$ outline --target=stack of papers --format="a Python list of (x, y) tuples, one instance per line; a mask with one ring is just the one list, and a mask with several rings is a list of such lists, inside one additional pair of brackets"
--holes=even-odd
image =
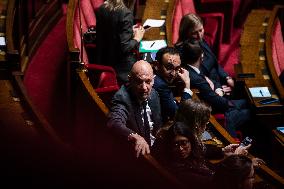
[(165, 40), (152, 40), (150, 41), (141, 41), (140, 44), (139, 52), (143, 53), (146, 52), (156, 52), (160, 49), (167, 46), (167, 44)]
[(269, 92), (268, 87), (251, 87), (250, 89), (249, 87), (250, 94), (251, 92), (252, 97), (271, 97), (271, 93)]

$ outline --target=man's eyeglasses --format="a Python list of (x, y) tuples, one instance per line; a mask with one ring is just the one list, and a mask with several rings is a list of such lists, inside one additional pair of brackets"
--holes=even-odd
[(171, 72), (175, 71), (176, 72), (180, 72), (181, 68), (181, 66), (175, 67), (171, 64), (168, 64), (164, 65), (163, 63), (163, 65), (167, 71)]
[(174, 142), (174, 147), (177, 148), (181, 147), (184, 148), (188, 147), (189, 143), (189, 141), (187, 140), (182, 140)]

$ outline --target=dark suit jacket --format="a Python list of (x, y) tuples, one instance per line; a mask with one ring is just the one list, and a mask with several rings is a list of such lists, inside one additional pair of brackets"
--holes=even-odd
[[(226, 84), (226, 78), (228, 75), (220, 65), (216, 57), (212, 51), (211, 50), (209, 46), (204, 39), (200, 43), (200, 47), (201, 47), (204, 53), (203, 61), (200, 67), (200, 69), (201, 73), (205, 75), (209, 78), (213, 80), (218, 81), (222, 86), (222, 84)], [(183, 48), (183, 43), (180, 43), (174, 46), (178, 49), (182, 62), (183, 66), (185, 63), (184, 58), (183, 53), (184, 55)]]
[[(127, 138), (131, 133), (137, 133), (146, 139), (146, 141), (150, 141), (150, 133), (146, 134), (146, 130), (144, 127), (142, 119), (142, 106), (138, 102), (135, 96), (131, 94), (130, 88), (123, 85), (117, 93), (114, 96), (111, 103), (112, 105), (109, 115), (109, 119), (107, 125), (111, 128), (117, 133), (123, 137)], [(153, 88), (150, 95), (148, 99), (148, 104), (151, 110), (152, 114), (152, 120), (154, 123), (153, 127), (154, 135), (161, 126), (162, 124), (161, 116), (160, 101), (157, 93)]]
[(111, 12), (105, 8), (103, 3), (96, 12), (96, 17), (97, 21), (96, 26), (96, 46), (97, 44), (96, 53), (96, 63), (99, 64), (112, 66), (116, 70), (117, 74), (118, 80), (124, 82), (128, 80), (127, 76), (133, 65), (136, 61), (134, 50), (138, 48), (138, 42), (133, 39), (133, 20), (134, 20), (132, 12), (126, 8), (116, 10)]
[[(174, 118), (176, 112), (178, 108), (178, 106), (173, 95), (173, 93), (169, 87), (168, 83), (158, 75), (156, 75), (154, 80), (154, 84), (153, 86), (158, 93), (160, 98), (161, 108), (161, 110), (163, 122), (165, 122), (170, 119)], [(183, 91), (181, 99), (182, 100), (190, 99), (191, 97), (191, 95)]]
[(226, 78), (228, 75), (221, 66), (218, 62), (217, 58), (211, 50), (209, 46), (204, 39), (200, 43), (200, 45), (204, 53), (204, 56), (203, 61), (200, 68), (201, 73), (202, 73), (211, 79), (219, 82), (222, 84), (226, 84)]
[[(196, 88), (199, 90), (200, 94), (200, 98), (209, 104), (212, 108), (214, 112), (218, 112), (225, 113), (229, 108), (229, 100), (228, 100), (225, 98), (220, 96), (213, 91), (206, 80), (202, 75), (197, 73), (194, 69), (187, 65), (184, 67), (189, 71), (191, 86), (192, 88)], [(216, 82), (212, 80), (215, 86), (217, 85), (217, 82)]]

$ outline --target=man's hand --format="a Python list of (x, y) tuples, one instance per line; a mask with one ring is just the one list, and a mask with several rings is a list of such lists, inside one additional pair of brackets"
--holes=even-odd
[(220, 88), (216, 88), (218, 89), (215, 89), (215, 93), (222, 97), (224, 95), (224, 91)]
[(229, 87), (234, 87), (234, 81), (229, 75), (227, 78), (227, 83)]
[(265, 164), (265, 161), (261, 159), (256, 157), (257, 158), (252, 158), (252, 162), (253, 166), (257, 168), (261, 166), (263, 164)]
[(180, 78), (184, 83), (185, 84), (185, 88), (190, 89), (190, 80), (189, 73), (186, 69), (182, 68), (181, 68), (179, 72), (177, 73)]
[(135, 133), (136, 134), (130, 134), (128, 138), (129, 141), (133, 141), (135, 144), (135, 148), (136, 156), (137, 158), (141, 155), (140, 154), (144, 155), (145, 153), (148, 154), (150, 153), (150, 148), (148, 144), (143, 137)]
[(231, 87), (226, 85), (222, 85), (222, 89), (223, 91), (226, 95), (230, 95), (232, 91), (232, 88)]

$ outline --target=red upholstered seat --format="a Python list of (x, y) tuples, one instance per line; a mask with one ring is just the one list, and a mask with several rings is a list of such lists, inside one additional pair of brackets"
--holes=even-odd
[(225, 124), (225, 118), (224, 114), (213, 114), (213, 115), (218, 122), (222, 125), (224, 126)]
[[(223, 20), (223, 14), (219, 13), (209, 13), (207, 14), (199, 14), (203, 20), (204, 22), (205, 35), (205, 39), (211, 46), (213, 50), (217, 57), (219, 57), (220, 48), (222, 36)], [(196, 12), (193, 0), (176, 0), (172, 21), (173, 25), (172, 32), (172, 37), (173, 43), (176, 43), (178, 38), (179, 28), (180, 22), (183, 15), (190, 13), (196, 13)]]
[(276, 23), (272, 36), (272, 55), (274, 66), (275, 69), (278, 76), (279, 76), (284, 69), (284, 44), (283, 37), (281, 29), (281, 25), (279, 19), (278, 20), (277, 18)]
[(224, 25), (223, 30), (224, 34), (223, 38), (223, 42), (230, 43), (231, 41), (232, 33), (234, 25), (234, 21), (237, 14), (240, 8), (241, 2), (241, 0), (199, 0), (200, 4), (200, 11), (207, 13), (214, 12), (218, 12), (223, 13), (224, 17)]
[(80, 53), (83, 53), (83, 60), (82, 60), (87, 70), (91, 71), (92, 72), (96, 72), (96, 77), (93, 79), (97, 80), (91, 83), (95, 83), (94, 87), (96, 92), (101, 93), (107, 93), (116, 91), (120, 88), (119, 87), (117, 83), (115, 70), (112, 67), (94, 64), (90, 64), (88, 56), (86, 52), (85, 46), (83, 44), (83, 49), (81, 49), (81, 42), (80, 23), (80, 19), (79, 19), (81, 16), (82, 32), (82, 33), (87, 32), (88, 28), (92, 27), (96, 25), (95, 10), (96, 9), (103, 3), (103, 0), (83, 0), (80, 5), (81, 11), (81, 15), (79, 18), (79, 9), (76, 9), (74, 20), (74, 24), (73, 33), (74, 31), (73, 39), (75, 48), (79, 48), (80, 49)]

